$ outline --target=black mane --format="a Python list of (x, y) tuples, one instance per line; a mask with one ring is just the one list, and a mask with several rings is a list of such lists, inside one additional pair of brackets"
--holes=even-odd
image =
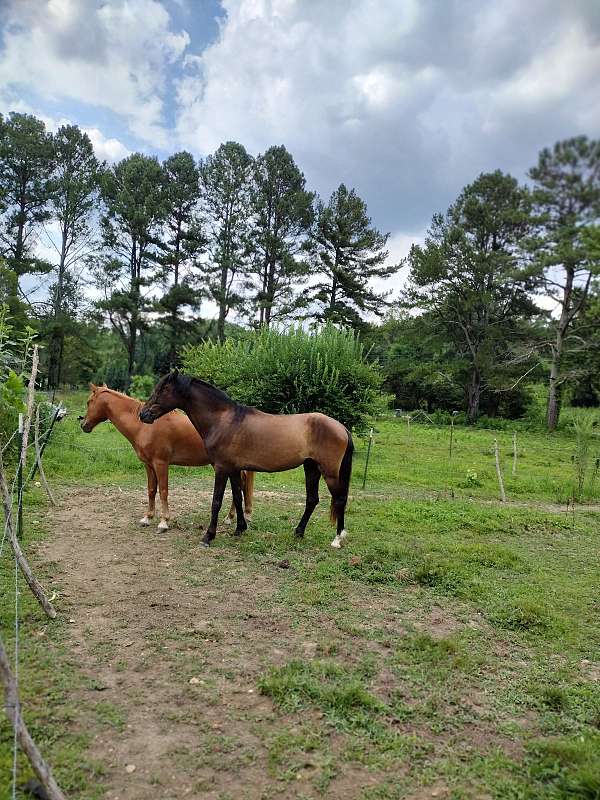
[(252, 410), (250, 407), (238, 403), (230, 397), (222, 390), (210, 383), (199, 378), (179, 373), (179, 374), (168, 376), (173, 380), (180, 391), (187, 393), (195, 385), (202, 387), (209, 395), (213, 399), (218, 403), (227, 405), (234, 408), (236, 420), (243, 418), (246, 414)]

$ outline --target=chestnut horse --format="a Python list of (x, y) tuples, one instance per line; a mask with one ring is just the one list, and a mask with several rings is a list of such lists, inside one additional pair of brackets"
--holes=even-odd
[(176, 408), (183, 409), (203, 439), (209, 457), (215, 468), (215, 480), (210, 524), (201, 543), (207, 547), (215, 536), (218, 517), (227, 480), (231, 482), (237, 517), (236, 535), (240, 535), (247, 527), (242, 508), (240, 475), (242, 470), (269, 472), (285, 471), (303, 465), (305, 473), (306, 491), (305, 511), (295, 531), (297, 536), (303, 536), (307, 523), (319, 500), (318, 485), (322, 474), (331, 494), (331, 521), (337, 523), (337, 533), (330, 545), (338, 549), (346, 535), (344, 523), (352, 465), (353, 443), (349, 431), (339, 422), (321, 413), (282, 415), (269, 414), (237, 403), (220, 390), (205, 381), (180, 374), (176, 370), (160, 380), (139, 415), (142, 422), (151, 423)]
[[(170, 516), (168, 502), (168, 473), (170, 464), (182, 466), (204, 466), (211, 463), (202, 439), (188, 418), (182, 414), (172, 413), (163, 417), (157, 425), (151, 428), (140, 422), (139, 413), (143, 403), (108, 387), (90, 384), (91, 392), (87, 402), (86, 417), (80, 418), (82, 431), (90, 433), (98, 423), (108, 420), (129, 440), (138, 457), (146, 466), (148, 493), (148, 511), (140, 521), (141, 526), (148, 526), (155, 513), (155, 498), (158, 486), (161, 504), (161, 514), (158, 529), (162, 531), (167, 530)], [(251, 515), (252, 509), (254, 474), (244, 473), (241, 479), (247, 518)], [(234, 508), (233, 503), (229, 515), (229, 521), (233, 520)]]

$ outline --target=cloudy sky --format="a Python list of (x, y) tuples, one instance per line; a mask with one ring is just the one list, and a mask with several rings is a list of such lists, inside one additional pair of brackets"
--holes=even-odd
[(421, 239), (434, 212), (444, 210), (463, 186), (482, 172), (499, 167), (523, 180), (540, 148), (572, 135), (600, 136), (600, 0), (267, 0), (0, 0), (0, 111), (23, 110), (37, 114), (52, 127), (67, 119), (87, 129), (100, 156), (113, 161), (136, 149), (163, 157), (183, 147), (202, 157), (230, 138), (242, 142), (254, 155), (273, 144), (286, 144), (305, 173), (309, 185), (326, 198), (342, 180), (365, 198), (376, 226), (390, 233), (391, 258), (404, 256), (410, 242)]

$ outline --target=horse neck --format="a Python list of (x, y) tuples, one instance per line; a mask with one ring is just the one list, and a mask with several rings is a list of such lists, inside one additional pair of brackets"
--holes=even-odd
[[(186, 398), (185, 405), (181, 406), (203, 439), (206, 439), (215, 426), (221, 422), (223, 415), (229, 408), (229, 404), (223, 403), (215, 403), (214, 397), (206, 390), (202, 386), (196, 385), (190, 388), (188, 397)], [(231, 406), (233, 409), (233, 402)]]
[(139, 432), (143, 424), (139, 418), (138, 414), (140, 403), (134, 399), (120, 394), (114, 394), (110, 392), (105, 392), (106, 413), (107, 419), (133, 444), (136, 440)]

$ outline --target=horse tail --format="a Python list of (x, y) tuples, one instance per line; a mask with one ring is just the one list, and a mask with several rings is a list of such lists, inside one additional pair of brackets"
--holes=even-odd
[(245, 511), (252, 510), (253, 506), (254, 485), (255, 479), (255, 472), (253, 471), (244, 470), (242, 473), (242, 485), (244, 497), (244, 505)]
[(343, 502), (340, 508), (345, 509), (348, 497), (352, 468), (352, 463), (354, 447), (352, 437), (350, 432), (346, 430), (348, 439), (346, 448), (343, 456), (341, 462), (338, 475), (339, 489), (338, 501), (336, 504), (336, 497), (332, 496), (330, 511), (330, 521), (335, 524), (337, 520), (340, 509), (339, 500), (343, 497)]

